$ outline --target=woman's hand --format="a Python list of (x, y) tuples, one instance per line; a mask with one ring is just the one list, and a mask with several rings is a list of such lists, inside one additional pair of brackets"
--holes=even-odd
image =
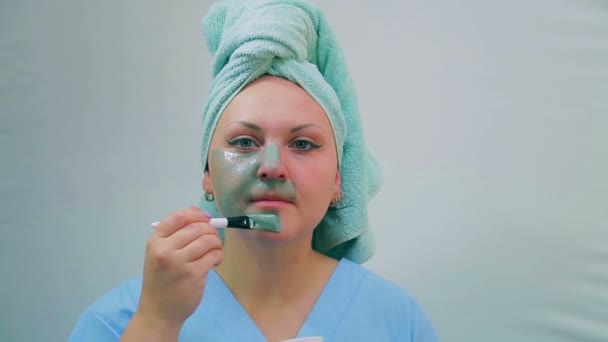
[(222, 242), (215, 228), (209, 224), (209, 218), (199, 209), (194, 206), (189, 209), (175, 211), (161, 221), (148, 241), (146, 250), (143, 279), (143, 285), (138, 308), (124, 335), (143, 337), (135, 332), (130, 334), (131, 322), (135, 326), (132, 330), (140, 331), (149, 329), (158, 330), (165, 338), (176, 339), (184, 322), (194, 311), (200, 303), (204, 290), (208, 272), (222, 261)]

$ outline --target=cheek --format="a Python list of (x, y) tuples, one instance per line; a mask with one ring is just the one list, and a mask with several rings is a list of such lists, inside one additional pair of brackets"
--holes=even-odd
[(320, 163), (313, 166), (299, 169), (297, 177), (296, 184), (301, 201), (299, 211), (300, 218), (306, 227), (315, 228), (326, 214), (333, 196), (337, 170), (333, 172), (330, 168)]
[(245, 158), (234, 153), (218, 150), (212, 152), (210, 157), (211, 175), (217, 207), (224, 216), (234, 216), (243, 214), (241, 207), (246, 189), (252, 185), (257, 179), (256, 164), (256, 160), (251, 158)]
[(308, 197), (314, 197), (320, 206), (325, 206), (325, 199), (329, 202), (333, 196), (337, 169), (333, 170), (322, 163), (317, 163), (305, 168), (300, 168), (296, 171), (298, 172), (297, 183), (298, 189)]

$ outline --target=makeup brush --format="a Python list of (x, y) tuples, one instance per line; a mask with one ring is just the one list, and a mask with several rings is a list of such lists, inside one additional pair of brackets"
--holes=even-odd
[[(280, 232), (280, 220), (278, 216), (274, 214), (251, 214), (253, 215), (248, 215), (225, 218), (211, 218), (209, 223), (216, 228), (231, 228), (246, 229), (268, 231), (277, 233)], [(159, 222), (153, 222), (150, 226), (155, 229), (159, 224)]]

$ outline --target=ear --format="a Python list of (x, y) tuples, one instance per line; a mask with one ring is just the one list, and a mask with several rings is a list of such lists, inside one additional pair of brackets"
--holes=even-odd
[(336, 175), (336, 177), (334, 187), (334, 193), (337, 193), (341, 191), (341, 178), (340, 171), (338, 168)]
[(213, 185), (211, 179), (210, 174), (208, 170), (205, 170), (204, 175), (204, 177), (202, 181), (202, 186), (205, 193), (208, 193), (213, 194)]

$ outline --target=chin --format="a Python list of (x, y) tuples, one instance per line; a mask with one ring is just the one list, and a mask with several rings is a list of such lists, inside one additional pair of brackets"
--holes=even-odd
[(266, 242), (271, 243), (285, 243), (300, 239), (304, 237), (312, 238), (313, 228), (307, 229), (303, 227), (291, 224), (289, 219), (285, 219), (284, 215), (280, 215), (281, 219), (281, 231), (278, 233), (263, 231), (255, 231), (254, 233), (255, 239)]
[(268, 207), (260, 206), (249, 206), (246, 211), (247, 214), (259, 214), (263, 213), (268, 214), (275, 214), (279, 216), (281, 223), (281, 230), (279, 233), (264, 231), (251, 231), (252, 235), (258, 240), (270, 242), (289, 242), (307, 236), (311, 238), (316, 225), (312, 223), (308, 225), (303, 223), (302, 213), (296, 211), (293, 205), (280, 204), (277, 208), (272, 205)]

